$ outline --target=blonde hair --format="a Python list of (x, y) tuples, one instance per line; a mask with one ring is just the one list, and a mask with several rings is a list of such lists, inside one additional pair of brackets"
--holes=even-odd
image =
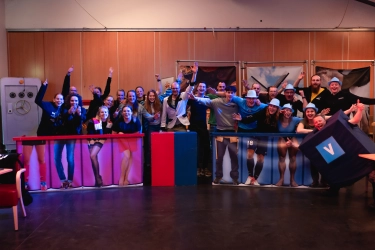
[(100, 106), (102, 107), (99, 107), (95, 118), (96, 118), (96, 119), (101, 121), (100, 115), (100, 111), (103, 109), (106, 109), (108, 113), (108, 118), (107, 116), (106, 122), (110, 122), (110, 116), (108, 107), (104, 106)]

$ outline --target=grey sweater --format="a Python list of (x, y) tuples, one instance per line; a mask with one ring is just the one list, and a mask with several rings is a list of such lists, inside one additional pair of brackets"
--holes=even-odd
[(232, 117), (233, 112), (234, 113), (238, 113), (238, 107), (236, 103), (230, 102), (227, 103), (225, 98), (218, 98), (211, 100), (208, 98), (200, 98), (196, 97), (196, 98), (200, 103), (205, 105), (213, 109), (215, 113), (217, 125), (217, 129), (220, 130), (234, 130), (234, 126), (235, 122)]

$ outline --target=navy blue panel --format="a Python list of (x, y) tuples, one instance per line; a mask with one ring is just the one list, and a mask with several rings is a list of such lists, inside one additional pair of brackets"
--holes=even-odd
[(197, 185), (197, 158), (198, 160), (197, 153), (197, 134), (194, 132), (177, 132), (173, 134), (175, 135), (174, 142), (174, 149), (175, 157), (174, 155), (175, 163), (175, 185), (179, 186), (186, 185)]

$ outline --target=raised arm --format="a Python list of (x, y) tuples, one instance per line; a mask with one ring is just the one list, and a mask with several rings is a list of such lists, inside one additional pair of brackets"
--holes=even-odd
[(349, 91), (347, 92), (350, 94), (348, 94), (350, 97), (351, 102), (352, 100), (352, 104), (356, 103), (357, 102), (358, 104), (358, 99), (361, 104), (371, 105), (375, 105), (375, 99), (371, 98), (360, 97), (354, 94)]
[(278, 89), (277, 94), (278, 95), (279, 95), (283, 92), (286, 87), (287, 83), (285, 80), (281, 85), (282, 86)]
[(307, 105), (308, 104), (303, 90), (299, 90), (299, 93), (302, 99), (303, 104), (303, 108), (305, 108)]
[(360, 103), (360, 101), (358, 98), (357, 102), (356, 107), (357, 105), (357, 111), (353, 118), (347, 121), (353, 124), (357, 124), (361, 121), (362, 117), (362, 112), (365, 108), (364, 104)]
[(46, 91), (47, 89), (48, 83), (47, 78), (42, 84), (35, 98), (35, 102), (38, 106), (42, 108), (43, 99)]
[(67, 74), (65, 76), (63, 85), (61, 95), (62, 93), (64, 100), (65, 98), (65, 97), (69, 95), (70, 91), (70, 76), (74, 69), (73, 64), (68, 70)]
[(194, 62), (194, 66), (191, 66), (191, 69), (193, 73), (193, 75), (188, 87), (186, 89), (181, 95), (181, 97), (183, 100), (187, 100), (189, 98), (189, 94), (191, 94), (194, 88), (194, 86), (196, 82), (196, 78), (198, 70), (198, 62)]
[(110, 93), (110, 86), (112, 78), (113, 70), (113, 69), (111, 66), (109, 69), (109, 73), (106, 84), (104, 92), (102, 96), (101, 97), (102, 100), (105, 100), (108, 96)]
[(251, 89), (251, 87), (247, 80), (245, 79), (244, 79), (241, 81), (243, 86), (244, 86), (245, 90), (247, 91)]
[(191, 82), (195, 83), (196, 82), (196, 78), (198, 71), (198, 62), (194, 62), (194, 64), (195, 65), (191, 66), (191, 71), (192, 69), (193, 75), (191, 81)]
[(158, 90), (157, 94), (159, 95), (162, 94), (163, 87), (162, 86), (161, 79), (159, 74), (155, 74), (155, 76), (158, 86)]
[(294, 87), (298, 87), (298, 86), (300, 82), (305, 76), (305, 72), (301, 72), (300, 74), (293, 84)]

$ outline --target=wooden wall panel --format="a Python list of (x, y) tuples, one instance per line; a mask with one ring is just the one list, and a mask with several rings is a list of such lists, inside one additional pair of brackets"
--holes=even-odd
[(127, 91), (133, 89), (137, 86), (142, 86), (146, 91), (154, 87), (155, 80), (154, 75), (154, 64), (155, 60), (154, 55), (154, 32), (118, 32), (119, 73), (119, 82), (120, 87)]
[(29, 33), (31, 32), (8, 32), (8, 68), (10, 77), (34, 77), (38, 78), (42, 80), (44, 77), (44, 52), (43, 33), (41, 32)]
[(83, 88), (82, 93), (83, 99), (92, 99), (92, 94), (89, 90), (89, 85), (101, 87), (103, 92), (104, 90), (109, 72), (109, 68), (113, 66), (114, 72), (112, 77), (111, 90), (111, 94), (115, 96), (116, 92), (119, 87), (118, 80), (119, 70), (117, 58), (118, 53), (117, 48), (117, 32), (84, 32), (82, 35), (82, 86)]
[[(270, 62), (274, 60), (274, 53), (273, 40), (274, 42), (273, 32), (236, 32), (235, 35), (235, 61), (254, 62)], [(244, 68), (240, 69), (238, 66), (238, 70), (241, 70), (241, 79), (246, 79), (247, 75), (246, 67), (269, 66), (273, 64), (243, 64)], [(245, 89), (242, 87), (239, 94), (244, 93)]]
[[(349, 38), (348, 45), (348, 60), (375, 60), (375, 32), (351, 32), (347, 34)], [(358, 68), (371, 66), (371, 80), (370, 78), (371, 83), (374, 83), (374, 66), (369, 62), (349, 62), (351, 63), (346, 63), (345, 68)], [(374, 98), (374, 85), (370, 83), (370, 97)], [(369, 107), (373, 110), (373, 106)]]
[(44, 32), (45, 64), (45, 75), (48, 79), (49, 83), (45, 99), (52, 99), (54, 94), (61, 93), (63, 81), (68, 69), (72, 65), (74, 65), (74, 71), (71, 76), (71, 86), (76, 86), (80, 94), (82, 93), (81, 76), (82, 71), (81, 69), (82, 65), (81, 60), (81, 33), (77, 32)]
[(187, 32), (158, 32), (158, 37), (160, 37), (160, 44), (156, 47), (156, 51), (158, 51), (156, 58), (156, 62), (160, 63), (156, 73), (160, 72), (161, 77), (176, 77), (176, 60), (191, 60), (191, 57), (189, 47), (189, 36), (193, 33)]
[(367, 60), (365, 59), (374, 60), (375, 58), (375, 33), (373, 32), (351, 32), (347, 35), (349, 35), (349, 47), (348, 60)]
[(239, 32), (235, 34), (235, 60), (237, 61), (242, 60), (240, 61), (256, 62), (269, 61), (273, 61), (273, 32)]
[(221, 61), (235, 61), (235, 47), (234, 40), (235, 42), (234, 32), (195, 32), (194, 39), (195, 46), (194, 55), (194, 60), (200, 60)]
[(274, 61), (300, 61), (309, 59), (309, 32), (274, 32)]
[[(345, 46), (344, 44), (345, 40), (345, 36), (347, 36), (347, 32), (311, 32), (314, 37), (312, 60), (344, 60), (344, 52)], [(316, 65), (333, 68), (339, 68), (343, 67), (343, 62), (333, 63), (335, 62), (323, 63), (321, 62)]]
[(43, 32), (39, 32), (35, 34), (35, 47), (34, 45), (35, 51), (35, 77), (39, 78), (42, 81), (44, 81), (46, 77), (45, 74), (45, 61), (44, 38), (44, 34)]
[[(303, 71), (308, 73), (309, 62), (310, 56), (309, 52), (310, 34), (309, 32), (274, 32), (274, 61), (303, 61), (307, 60), (307, 63), (288, 63), (276, 64), (274, 65), (287, 66), (303, 66)], [(306, 78), (303, 82), (304, 86), (308, 82), (309, 74), (307, 74)]]

